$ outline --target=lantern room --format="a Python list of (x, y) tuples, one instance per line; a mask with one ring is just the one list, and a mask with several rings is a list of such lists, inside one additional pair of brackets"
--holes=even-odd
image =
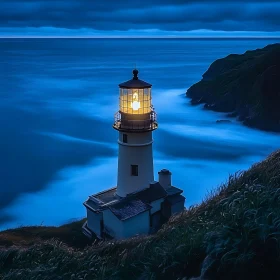
[(143, 81), (138, 79), (138, 70), (134, 69), (133, 74), (134, 76), (132, 80), (126, 82), (119, 85), (120, 89), (119, 108), (121, 112), (129, 114), (145, 114), (151, 112), (151, 85)]
[(115, 116), (115, 122), (113, 127), (118, 130), (130, 130), (134, 131), (153, 130), (157, 128), (156, 118), (156, 114), (154, 110), (152, 105), (151, 90), (152, 85), (138, 78), (138, 70), (134, 69), (133, 72), (133, 78), (130, 80), (119, 85), (119, 110)]

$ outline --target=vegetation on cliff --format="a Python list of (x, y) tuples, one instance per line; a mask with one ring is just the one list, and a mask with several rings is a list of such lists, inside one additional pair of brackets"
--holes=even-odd
[(36, 226), (22, 227), (16, 229), (12, 229), (0, 232), (0, 248), (3, 247), (17, 246), (26, 247), (45, 241), (45, 240), (56, 239), (64, 243), (69, 246), (79, 248), (83, 248), (92, 243), (88, 240), (81, 230), (82, 226), (86, 219), (78, 221), (63, 225), (59, 227)]
[[(28, 228), (24, 228), (24, 239), (28, 241), (23, 243), (18, 239), (14, 239), (15, 233), (22, 234), (22, 229), (12, 230), (0, 233), (0, 279), (140, 279), (229, 279), (274, 279), (273, 275), (277, 275), (279, 271), (280, 255), (280, 150), (262, 162), (255, 165), (247, 171), (231, 176), (228, 181), (219, 188), (199, 205), (192, 207), (183, 213), (174, 217), (155, 235), (135, 238), (121, 241), (106, 241), (86, 246), (80, 242), (73, 243), (73, 239), (83, 240), (81, 232), (76, 230), (81, 226), (82, 221), (62, 227), (64, 234), (61, 235), (61, 228), (37, 229), (40, 233), (34, 236), (34, 229), (28, 233)], [(50, 232), (56, 233), (51, 237)]]
[(205, 104), (205, 108), (217, 111), (230, 113), (231, 116), (236, 117), (246, 125), (266, 130), (276, 131), (280, 131), (280, 44), (274, 44), (258, 50), (248, 51), (241, 55), (232, 54), (222, 59), (216, 60), (203, 75), (203, 79), (189, 88), (186, 95), (192, 99), (192, 104)]

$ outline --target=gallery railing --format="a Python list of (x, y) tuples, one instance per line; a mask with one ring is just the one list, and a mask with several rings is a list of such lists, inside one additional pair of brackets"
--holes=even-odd
[(156, 113), (155, 111), (151, 111), (151, 112), (147, 114), (139, 115), (125, 114), (120, 111), (118, 111), (115, 115), (115, 121), (113, 127), (118, 130), (123, 131), (133, 131), (138, 132), (145, 131), (149, 131), (157, 129), (158, 126)]

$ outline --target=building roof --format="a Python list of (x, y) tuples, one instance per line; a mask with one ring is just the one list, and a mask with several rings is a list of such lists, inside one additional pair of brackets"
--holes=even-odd
[(111, 202), (111, 201), (116, 199), (116, 190), (117, 188), (116, 187), (109, 189), (98, 193), (92, 196), (103, 202), (104, 203), (106, 203)]
[(120, 84), (119, 85), (120, 88), (150, 88), (152, 85), (142, 80), (138, 79), (138, 71), (139, 70), (135, 69), (133, 71), (134, 78), (130, 80)]
[(168, 196), (177, 195), (175, 194), (180, 194), (184, 191), (180, 189), (173, 186), (169, 188), (166, 190)]
[(144, 81), (139, 79), (137, 80), (132, 79), (130, 80), (120, 84), (119, 85), (120, 88), (136, 88), (140, 89), (145, 88), (150, 88), (152, 85)]
[(149, 204), (154, 201), (164, 198), (168, 198), (168, 202), (172, 204), (176, 203), (185, 198), (180, 195), (183, 191), (175, 187), (172, 187), (166, 190), (161, 186), (159, 182), (150, 183), (150, 187), (136, 193), (131, 194), (124, 198), (122, 198), (116, 195), (116, 187), (101, 192), (90, 196), (84, 204), (90, 210), (98, 213), (105, 209), (109, 209), (119, 220), (123, 221), (131, 218), (135, 216), (151, 209), (152, 208)]
[(131, 218), (139, 214), (150, 210), (152, 207), (146, 203), (140, 200), (128, 199), (124, 199), (108, 207), (111, 211), (119, 220), (123, 221)]
[(114, 202), (119, 199), (115, 194), (116, 192), (116, 187), (109, 189), (98, 193), (94, 195), (89, 196), (89, 198), (84, 202), (84, 206), (93, 211), (96, 212), (100, 211), (102, 207), (108, 203)]
[(83, 203), (85, 207), (95, 212), (99, 212), (98, 211), (100, 207), (100, 205), (96, 202), (92, 200), (89, 198)]
[(167, 193), (165, 189), (161, 186), (159, 182), (154, 182), (156, 183), (151, 183), (149, 188), (143, 190), (135, 194), (134, 195), (139, 199), (140, 199), (145, 202), (148, 203), (152, 202), (165, 197), (167, 196)]
[(163, 187), (157, 182), (150, 184), (150, 187), (139, 192), (129, 195), (121, 200), (109, 206), (109, 208), (116, 217), (121, 220), (126, 220), (135, 216), (141, 213), (150, 210), (152, 207), (148, 204), (159, 199), (166, 197), (167, 193)]

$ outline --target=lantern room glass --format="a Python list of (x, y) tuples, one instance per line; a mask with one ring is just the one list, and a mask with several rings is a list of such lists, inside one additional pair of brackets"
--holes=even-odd
[(143, 114), (150, 113), (151, 111), (151, 89), (149, 88), (140, 89), (134, 88), (136, 89), (130, 89), (120, 88), (120, 98), (119, 102), (120, 110), (121, 112), (131, 114)]

